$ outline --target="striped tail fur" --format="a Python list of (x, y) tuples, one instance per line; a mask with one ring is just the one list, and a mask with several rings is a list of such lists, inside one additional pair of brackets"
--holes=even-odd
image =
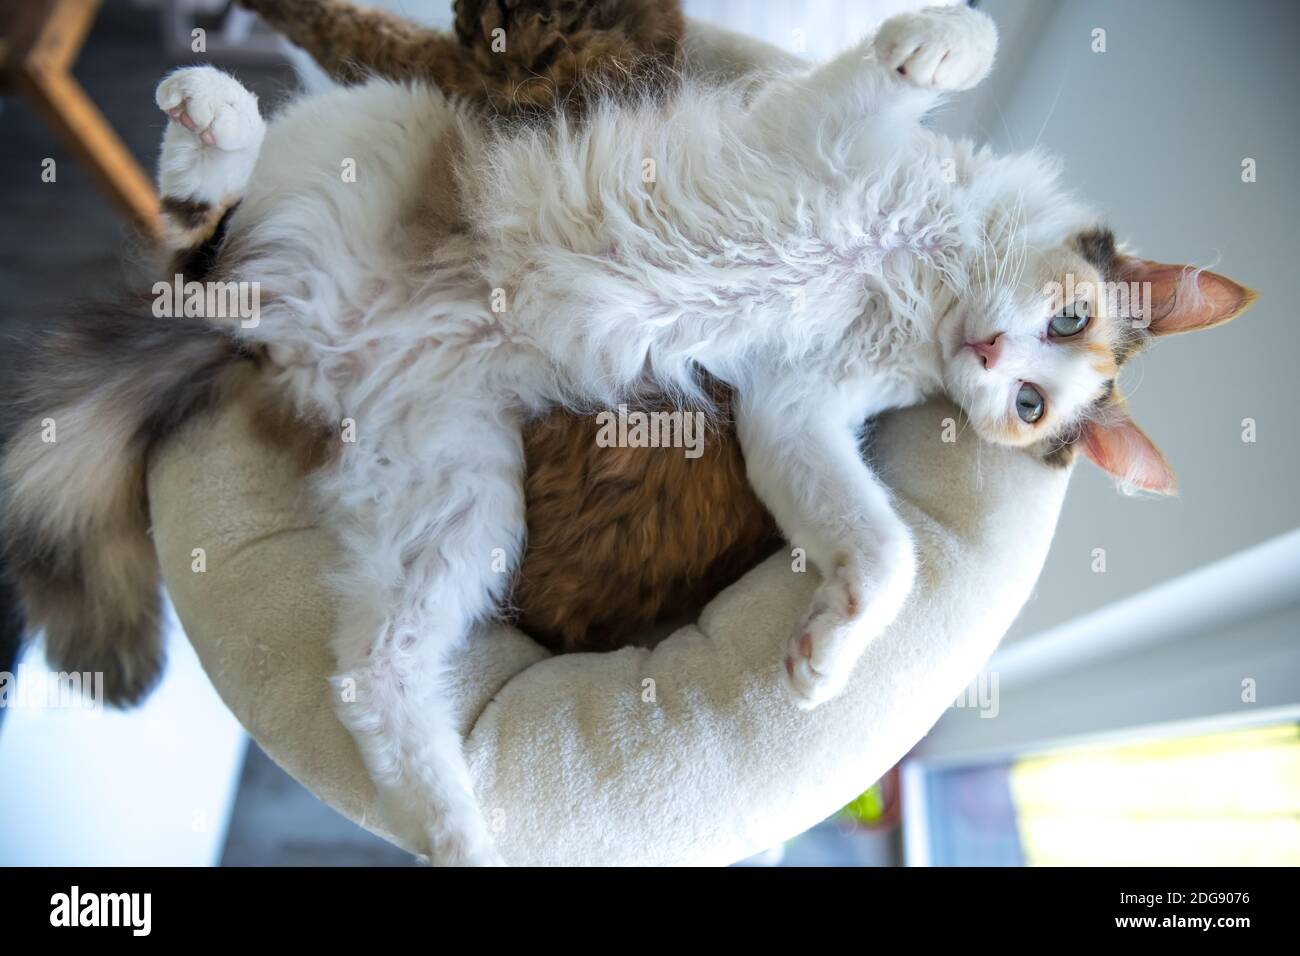
[(156, 681), (163, 667), (159, 570), (150, 534), (145, 488), (146, 463), (150, 450), (195, 412), (216, 402), (247, 365), (234, 339), (197, 320), (154, 318), (149, 297), (142, 296), (80, 309), (45, 327), (24, 347), (16, 400), (7, 407), (0, 471), (0, 513), (3, 567), (16, 591), (28, 634), (43, 629), (48, 662), (55, 671), (103, 672), (106, 700), (118, 706), (140, 702)]

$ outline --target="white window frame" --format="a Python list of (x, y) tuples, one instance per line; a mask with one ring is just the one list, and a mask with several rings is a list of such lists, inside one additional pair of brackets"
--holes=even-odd
[[(904, 855), (907, 865), (931, 864), (927, 803), (934, 773), (956, 767), (986, 765), (1071, 746), (1203, 734), (1300, 720), (1300, 531), (1296, 530), (996, 652), (979, 679), (981, 691), (996, 687), (992, 708), (953, 707), (902, 763)], [(1245, 684), (1254, 681), (1251, 701)]]

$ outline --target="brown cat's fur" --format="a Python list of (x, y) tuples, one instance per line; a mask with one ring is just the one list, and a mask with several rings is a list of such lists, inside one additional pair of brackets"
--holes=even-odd
[(513, 598), (522, 628), (550, 647), (568, 650), (605, 650), (622, 646), (663, 618), (678, 618), (698, 608), (779, 546), (780, 537), (775, 524), (748, 484), (739, 443), (732, 428), (724, 422), (709, 430), (699, 459), (687, 459), (679, 448), (598, 448), (593, 420), (555, 413), (525, 431), (528, 541)]
[(395, 79), (417, 78), (432, 83), (447, 94), (509, 116), (549, 113), (558, 107), (577, 108), (589, 91), (643, 93), (649, 83), (669, 82), (680, 51), (685, 22), (677, 0), (455, 0), (454, 36), (426, 28), (381, 10), (357, 7), (343, 0), (238, 0), (306, 51), (336, 81), (349, 85), (375, 75)]

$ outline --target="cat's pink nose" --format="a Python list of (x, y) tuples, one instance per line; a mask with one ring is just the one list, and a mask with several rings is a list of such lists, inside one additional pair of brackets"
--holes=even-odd
[(981, 359), (985, 368), (989, 370), (994, 368), (1002, 351), (1004, 335), (999, 334), (985, 342), (972, 342), (967, 344)]

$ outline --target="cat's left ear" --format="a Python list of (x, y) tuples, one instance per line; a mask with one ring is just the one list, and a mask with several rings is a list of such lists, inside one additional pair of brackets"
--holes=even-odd
[(1103, 470), (1130, 487), (1162, 494), (1175, 494), (1177, 484), (1172, 468), (1152, 441), (1132, 419), (1123, 405), (1115, 404), (1106, 408), (1102, 417), (1085, 423), (1081, 428), (1075, 447)]
[[(1121, 282), (1149, 284), (1149, 323), (1145, 330), (1157, 336), (1204, 330), (1224, 324), (1242, 313), (1258, 297), (1255, 292), (1222, 275), (1188, 266), (1167, 264), (1131, 257), (1123, 261), (1119, 270)], [(1145, 285), (1139, 294), (1145, 299), (1147, 293)]]

